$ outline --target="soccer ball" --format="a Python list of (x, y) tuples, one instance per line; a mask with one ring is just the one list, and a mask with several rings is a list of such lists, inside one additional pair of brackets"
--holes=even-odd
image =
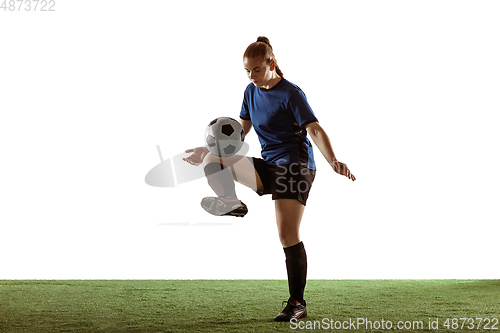
[(224, 157), (232, 156), (242, 147), (245, 135), (243, 128), (237, 120), (229, 117), (219, 117), (210, 122), (205, 133), (205, 141), (208, 149), (217, 156)]

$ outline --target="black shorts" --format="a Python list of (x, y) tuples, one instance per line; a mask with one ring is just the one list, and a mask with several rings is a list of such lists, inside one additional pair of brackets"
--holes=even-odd
[(273, 200), (285, 198), (292, 199), (296, 199), (305, 206), (307, 201), (310, 189), (314, 180), (316, 171), (296, 163), (284, 165), (273, 165), (266, 163), (262, 158), (248, 157), (253, 164), (262, 182), (264, 189), (263, 191), (257, 190), (256, 192), (261, 196), (267, 194), (272, 194), (272, 198)]

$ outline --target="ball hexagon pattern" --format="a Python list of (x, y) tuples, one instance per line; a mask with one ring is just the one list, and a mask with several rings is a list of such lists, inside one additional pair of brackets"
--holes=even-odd
[(231, 156), (237, 153), (243, 144), (244, 138), (245, 136), (244, 131), (240, 123), (235, 119), (228, 117), (219, 117), (210, 122), (205, 133), (205, 140), (207, 148), (214, 154), (221, 157), (226, 157)]

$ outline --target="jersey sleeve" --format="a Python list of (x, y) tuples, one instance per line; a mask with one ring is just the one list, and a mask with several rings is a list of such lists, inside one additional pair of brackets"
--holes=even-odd
[(298, 124), (300, 128), (303, 128), (310, 123), (318, 121), (313, 112), (310, 106), (307, 101), (306, 97), (302, 90), (296, 90), (291, 96), (289, 100), (289, 107)]
[(244, 120), (251, 120), (248, 106), (247, 93), (247, 91), (246, 90), (244, 96), (240, 113), (240, 118)]

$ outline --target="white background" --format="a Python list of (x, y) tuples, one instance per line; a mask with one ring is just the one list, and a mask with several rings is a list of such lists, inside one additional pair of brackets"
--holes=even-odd
[[(202, 135), (208, 122), (219, 115), (237, 118), (248, 80), (242, 66), (242, 52), (261, 35), (269, 37), (279, 64), (286, 78), (300, 86), (331, 140), (337, 157), (348, 165), (357, 178), (356, 183), (334, 173), (316, 148), (318, 172), (302, 223), (301, 234), (309, 256), (308, 278), (498, 278), (499, 171), (500, 47), (500, 5), (495, 1), (267, 1), (56, 1), (55, 12), (0, 12), (0, 150), (0, 279), (233, 279), (286, 278), (284, 255), (276, 231), (273, 201), (237, 184), (237, 192), (250, 209), (245, 219), (211, 217), (198, 206), (202, 197), (212, 194), (204, 178), (175, 188), (154, 188), (144, 183), (145, 174), (160, 161), (155, 145), (160, 145), (165, 159), (202, 144)], [(254, 132), (246, 138), (254, 157), (261, 152)]]

